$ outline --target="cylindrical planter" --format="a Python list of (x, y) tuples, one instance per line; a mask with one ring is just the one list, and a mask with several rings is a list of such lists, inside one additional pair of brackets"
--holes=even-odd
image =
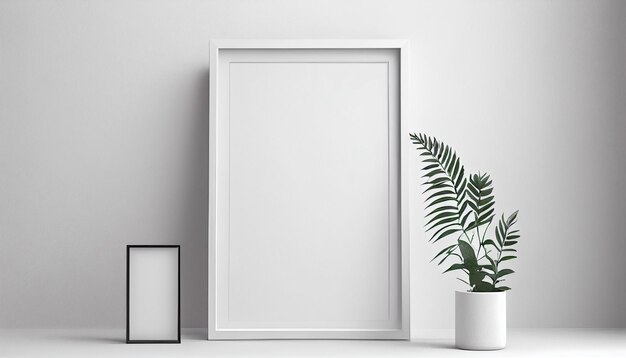
[(457, 348), (469, 350), (496, 350), (505, 348), (506, 344), (506, 292), (470, 292), (456, 291), (455, 296), (455, 340)]

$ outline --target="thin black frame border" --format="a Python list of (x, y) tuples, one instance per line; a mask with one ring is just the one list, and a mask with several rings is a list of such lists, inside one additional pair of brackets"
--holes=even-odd
[[(126, 266), (126, 344), (147, 344), (154, 343), (152, 344), (167, 343), (181, 343), (181, 326), (180, 303), (181, 296), (180, 291), (181, 284), (180, 277), (180, 245), (127, 245), (126, 248), (127, 253)], [(131, 340), (129, 331), (130, 323), (130, 306), (129, 308), (130, 300), (130, 248), (176, 248), (178, 255), (178, 296), (177, 329), (177, 340)]]

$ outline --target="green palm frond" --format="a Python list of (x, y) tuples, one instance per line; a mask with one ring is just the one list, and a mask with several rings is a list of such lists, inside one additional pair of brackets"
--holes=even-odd
[(490, 271), (487, 275), (490, 278), (495, 289), (500, 291), (509, 289), (509, 287), (501, 286), (496, 286), (502, 282), (504, 276), (514, 273), (513, 269), (501, 269), (500, 264), (505, 261), (511, 260), (517, 258), (516, 254), (517, 250), (512, 247), (517, 244), (520, 237), (519, 230), (513, 230), (513, 226), (516, 224), (517, 220), (518, 211), (514, 211), (506, 220), (503, 214), (495, 230), (496, 241), (490, 240), (485, 240), (485, 245), (493, 246), (498, 253), (498, 256), (495, 260), (487, 256), (490, 263), (486, 268)]
[(429, 241), (435, 242), (459, 232), (463, 229), (460, 224), (462, 203), (465, 201), (467, 180), (464, 176), (465, 171), (455, 151), (447, 145), (423, 134), (410, 134), (411, 140), (417, 147), (424, 165), (422, 169), (426, 174), (422, 176), (426, 180), (423, 184), (427, 189), (423, 192), (428, 194), (426, 201), (427, 206), (426, 223), (427, 231), (434, 231)]
[[(494, 218), (494, 207), (495, 201), (494, 199), (492, 182), (488, 174), (475, 174), (470, 176), (469, 182), (467, 186), (467, 203), (471, 210), (463, 217), (462, 224), (466, 230), (470, 230), (488, 223)], [(473, 216), (472, 220), (465, 226), (467, 218)]]

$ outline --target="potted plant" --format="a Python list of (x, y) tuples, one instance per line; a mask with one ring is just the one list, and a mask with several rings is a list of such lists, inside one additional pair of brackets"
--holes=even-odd
[(495, 217), (493, 187), (491, 177), (485, 173), (467, 175), (458, 155), (452, 148), (435, 138), (420, 134), (410, 134), (411, 142), (416, 145), (424, 166), (422, 167), (426, 198), (426, 231), (431, 233), (429, 242), (444, 245), (432, 260), (446, 267), (445, 272), (463, 273), (458, 279), (468, 286), (468, 290), (455, 292), (455, 336), (456, 346), (461, 349), (482, 350), (503, 349), (506, 344), (506, 291), (510, 289), (504, 282), (515, 271), (505, 267), (511, 260), (516, 258), (515, 246), (520, 238), (519, 231), (513, 228), (517, 221), (517, 210), (507, 217), (503, 215), (493, 227), (492, 235), (489, 229)]

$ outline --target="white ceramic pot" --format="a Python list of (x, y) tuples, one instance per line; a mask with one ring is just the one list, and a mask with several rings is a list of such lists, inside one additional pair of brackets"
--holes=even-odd
[(506, 292), (472, 292), (456, 291), (455, 296), (455, 340), (457, 348), (469, 350), (496, 350), (505, 348), (506, 344)]

